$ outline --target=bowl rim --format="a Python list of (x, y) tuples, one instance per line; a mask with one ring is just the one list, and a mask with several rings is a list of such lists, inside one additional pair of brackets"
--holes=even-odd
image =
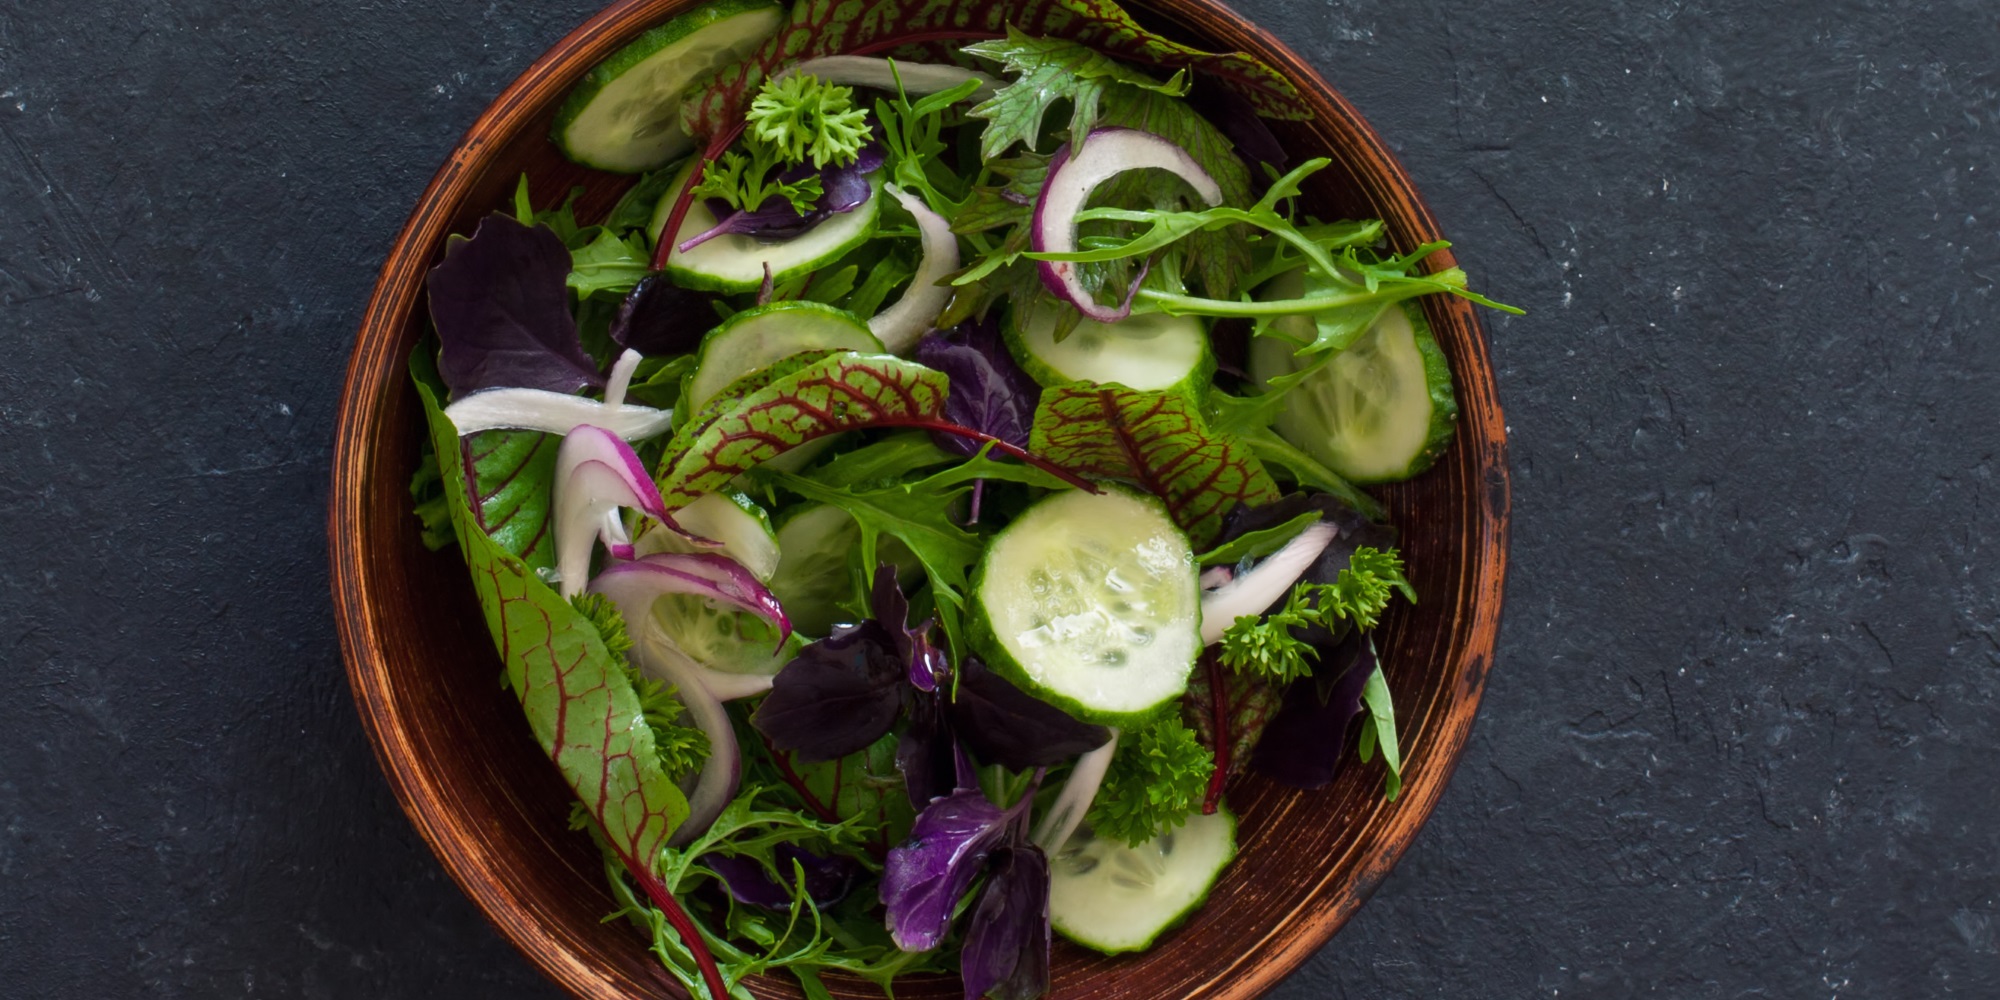
[[(608, 1000), (625, 995), (490, 880), (468, 854), (452, 849), (473, 835), (400, 726), (384, 665), (361, 529), (367, 484), (366, 465), (390, 393), (403, 391), (407, 348), (401, 337), (437, 247), (460, 206), (460, 179), (478, 176), (506, 144), (491, 137), (514, 135), (532, 122), (542, 103), (647, 27), (705, 0), (617, 0), (574, 29), (525, 68), (470, 125), (431, 180), (392, 244), (361, 320), (340, 395), (327, 520), (333, 604), (347, 675), (372, 748), (399, 804), (446, 871), (504, 937), (544, 974), (577, 997)], [(1432, 813), (1465, 748), (1497, 641), (1509, 535), (1510, 489), (1504, 418), (1498, 401), (1487, 333), (1469, 302), (1429, 295), (1424, 308), (1449, 314), (1453, 325), (1471, 334), (1458, 345), (1458, 382), (1461, 422), (1456, 448), (1476, 448), (1477, 530), (1466, 540), (1468, 637), (1442, 675), (1453, 689), (1440, 732), (1425, 745), (1433, 768), (1405, 783), (1382, 850), (1362, 863), (1358, 876), (1345, 886), (1329, 886), (1329, 871), (1300, 908), (1279, 918), (1256, 955), (1239, 955), (1196, 988), (1204, 996), (1251, 998), (1269, 990), (1325, 945), (1385, 878)], [(1302, 96), (1345, 141), (1340, 150), (1375, 168), (1354, 177), (1371, 201), (1393, 207), (1407, 237), (1423, 243), (1441, 238), (1436, 222), (1402, 165), (1353, 106), (1291, 48), (1218, 0), (1130, 0), (1127, 7), (1179, 25), (1265, 60), (1298, 85)], [(1449, 249), (1433, 255), (1434, 267), (1456, 266)]]

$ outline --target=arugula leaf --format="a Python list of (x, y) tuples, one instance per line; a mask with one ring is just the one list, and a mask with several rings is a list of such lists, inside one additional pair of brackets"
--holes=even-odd
[(981, 161), (996, 160), (1017, 142), (1033, 152), (1041, 132), (1044, 113), (1055, 101), (1066, 100), (1072, 105), (1068, 132), (1074, 141), (1088, 135), (1097, 121), (1099, 101), (1108, 88), (1120, 84), (1150, 90), (1176, 98), (1186, 96), (1189, 81), (1185, 67), (1164, 82), (1130, 69), (1094, 49), (1063, 38), (1033, 38), (1010, 24), (1006, 38), (962, 47), (966, 54), (998, 62), (1016, 78), (970, 111), (970, 116), (990, 122), (981, 135)]
[(1316, 510), (1310, 510), (1275, 526), (1247, 532), (1216, 547), (1196, 558), (1197, 563), (1203, 567), (1232, 565), (1246, 558), (1260, 557), (1277, 551), (1307, 526), (1318, 521), (1322, 515)]
[(875, 108), (884, 144), (888, 149), (892, 180), (904, 189), (916, 191), (932, 210), (947, 218), (955, 218), (964, 210), (964, 181), (945, 164), (948, 147), (941, 137), (947, 113), (953, 106), (971, 96), (981, 85), (979, 80), (967, 80), (958, 85), (911, 102), (892, 61), (898, 84), (896, 97), (877, 100)]
[(1036, 413), (1029, 448), (1063, 467), (1101, 477), (1128, 480), (1165, 500), (1170, 514), (1198, 548), (1207, 546), (1218, 533), (1224, 513), (1238, 503), (1258, 504), (1275, 500), (1280, 494), (1259, 460), (1234, 439), (1213, 434), (1186, 396), (1175, 392), (1141, 392), (1113, 384), (1063, 386), (1046, 390)]
[(643, 232), (635, 232), (622, 237), (607, 228), (600, 230), (590, 243), (571, 252), (572, 265), (565, 284), (581, 298), (602, 294), (622, 298), (651, 273), (650, 250)]
[(916, 431), (904, 431), (889, 435), (878, 441), (837, 456), (810, 471), (807, 477), (826, 486), (835, 488), (898, 482), (911, 473), (927, 468), (957, 463), (959, 458), (937, 446), (927, 433)]
[(1214, 756), (1177, 717), (1165, 716), (1137, 732), (1122, 738), (1101, 786), (1085, 818), (1097, 834), (1135, 846), (1178, 826), (1200, 806), (1215, 766)]
[(1244, 96), (1263, 116), (1303, 120), (1312, 117), (1294, 86), (1272, 67), (1244, 53), (1207, 53), (1143, 28), (1111, 0), (1003, 0), (970, 5), (957, 0), (802, 0), (793, 7), (787, 24), (747, 59), (723, 67), (691, 88), (682, 105), (682, 123), (690, 136), (713, 136), (728, 131), (741, 117), (749, 91), (782, 66), (825, 55), (880, 53), (905, 44), (941, 39), (999, 38), (1010, 25), (1030, 35), (1063, 37), (1103, 51), (1118, 59), (1148, 65), (1198, 70)]
[(1364, 763), (1370, 761), (1378, 744), (1387, 770), (1385, 780), (1385, 795), (1392, 803), (1399, 796), (1401, 788), (1401, 757), (1398, 745), (1393, 705), (1386, 679), (1379, 662), (1368, 675), (1361, 695), (1368, 713), (1364, 718), (1357, 755)]

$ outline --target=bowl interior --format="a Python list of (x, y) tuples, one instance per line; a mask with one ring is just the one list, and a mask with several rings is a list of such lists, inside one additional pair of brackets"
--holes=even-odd
[[(533, 962), (580, 998), (684, 997), (629, 924), (601, 922), (613, 907), (596, 850), (566, 824), (571, 796), (528, 732), (517, 704), (498, 682), (500, 667), (458, 554), (423, 549), (405, 489), (417, 461), (422, 416), (404, 370), (424, 324), (421, 280), (451, 232), (464, 233), (505, 200), (524, 171), (541, 205), (580, 185), (579, 218), (599, 218), (630, 181), (568, 163), (545, 138), (553, 110), (579, 75), (648, 26), (695, 4), (694, 0), (627, 0), (592, 19), (538, 61), (486, 111), (442, 168), (389, 256), (357, 341), (342, 402), (329, 526), (336, 605), (354, 693), (385, 771), (408, 814), (462, 888)], [(1458, 440), (1438, 466), (1416, 480), (1380, 491), (1398, 525), (1421, 603), (1393, 611), (1381, 637), (1407, 755), (1404, 794), (1396, 804), (1383, 801), (1381, 765), (1348, 766), (1330, 788), (1299, 794), (1250, 777), (1233, 787), (1229, 800), (1241, 815), (1241, 853), (1206, 906), (1147, 954), (1112, 959), (1057, 941), (1054, 977), (1057, 997), (1250, 997), (1268, 988), (1328, 939), (1388, 871), (1436, 802), (1467, 736), (1497, 629), (1507, 513), (1504, 435), (1483, 334), (1465, 303), (1431, 297), (1424, 307), (1454, 370), (1463, 417)], [(1402, 250), (1440, 237), (1403, 172), (1355, 112), (1292, 53), (1227, 9), (1208, 1), (1134, 3), (1126, 7), (1151, 24), (1201, 46), (1251, 51), (1292, 76), (1319, 115), (1312, 123), (1274, 123), (1287, 147), (1335, 158), (1308, 193), (1311, 209), (1324, 217), (1381, 217)], [(899, 997), (959, 997), (955, 979), (912, 980)], [(800, 996), (788, 975), (755, 981), (759, 996)], [(878, 996), (867, 983), (828, 981), (838, 996)]]

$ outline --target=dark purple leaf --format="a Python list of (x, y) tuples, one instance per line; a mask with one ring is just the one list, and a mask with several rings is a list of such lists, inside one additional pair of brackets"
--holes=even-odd
[(1110, 737), (1106, 728), (1078, 721), (1062, 710), (1033, 697), (985, 667), (979, 659), (968, 657), (961, 664), (956, 696), (946, 709), (951, 728), (982, 763), (996, 763), (1016, 771), (1053, 765), (1103, 745)]
[[(680, 243), (678, 249), (685, 252), (715, 237), (728, 234), (746, 235), (767, 242), (787, 240), (802, 235), (830, 216), (855, 210), (872, 196), (872, 186), (867, 176), (882, 166), (885, 154), (880, 146), (871, 144), (862, 148), (855, 162), (842, 166), (830, 165), (818, 170), (822, 191), (810, 212), (800, 213), (783, 197), (771, 196), (753, 209), (732, 209), (728, 202), (715, 198), (708, 198), (705, 206), (718, 221), (715, 226)], [(780, 180), (795, 183), (814, 173), (814, 168), (801, 164), (780, 173)]]
[(621, 303), (610, 324), (609, 335), (620, 346), (638, 351), (648, 357), (662, 357), (693, 352), (698, 347), (703, 336), (715, 324), (716, 315), (708, 297), (701, 293), (682, 288), (660, 274), (651, 274), (641, 279)]
[[(918, 344), (917, 359), (921, 364), (945, 373), (951, 387), (943, 409), (946, 420), (1025, 447), (1042, 390), (1017, 364), (1003, 343), (995, 317), (981, 320), (970, 320), (949, 331), (928, 333)], [(960, 437), (934, 434), (933, 438), (939, 446), (957, 454), (970, 455), (979, 451), (979, 442)]]
[(1012, 809), (1004, 810), (989, 801), (979, 788), (962, 788), (934, 801), (919, 815), (908, 839), (888, 852), (881, 882), (881, 897), (887, 910), (887, 926), (898, 946), (905, 951), (921, 951), (936, 947), (947, 931), (957, 902), (981, 871), (991, 851), (1009, 836), (1011, 823), (1033, 796), (1027, 796)]
[(1033, 1000), (1048, 991), (1051, 930), (1049, 914), (1050, 876), (1046, 854), (1033, 844), (1015, 844), (993, 852), (988, 879), (969, 921), (961, 956), (961, 972), (966, 1000), (989, 997), (993, 1000)]
[(808, 645), (775, 676), (772, 689), (752, 716), (752, 723), (777, 750), (794, 752), (807, 761), (832, 760), (863, 749), (887, 733), (894, 724), (902, 706), (907, 670), (905, 661), (897, 654), (895, 641), (879, 623), (869, 622), (856, 626), (836, 626), (832, 636)]
[(954, 759), (956, 750), (952, 728), (948, 723), (938, 696), (927, 693), (911, 698), (905, 729), (899, 739), (895, 763), (902, 774), (909, 801), (914, 808), (921, 809), (937, 798), (948, 794), (956, 787)]
[(431, 316), (441, 343), (439, 371), (455, 399), (486, 387), (530, 388), (569, 393), (604, 385), (600, 372), (581, 346), (565, 283), (572, 266), (571, 254), (560, 238), (546, 226), (528, 226), (498, 212), (483, 219), (471, 239), (450, 241), (443, 260), (429, 272), (427, 283)]
[(785, 884), (780, 884), (762, 864), (750, 858), (712, 853), (701, 856), (700, 862), (720, 876), (729, 893), (739, 902), (774, 910), (786, 910), (792, 905), (792, 895), (787, 886), (794, 883), (798, 870), (803, 870), (805, 891), (812, 902), (821, 907), (830, 906), (846, 896), (861, 873), (860, 865), (853, 859), (842, 855), (820, 856), (788, 843), (776, 847), (773, 858)]
[(908, 625), (908, 602), (901, 590), (895, 567), (887, 562), (877, 567), (871, 590), (871, 610), (887, 635), (892, 637), (898, 654), (907, 663), (907, 679), (918, 691), (935, 691), (940, 680), (949, 676), (949, 663), (941, 650), (931, 643), (929, 636), (933, 623), (928, 620), (913, 628)]
[(1293, 683), (1254, 751), (1254, 768), (1278, 783), (1301, 789), (1316, 789), (1328, 784), (1336, 774), (1351, 743), (1349, 728), (1362, 711), (1362, 692), (1377, 663), (1371, 646), (1360, 633), (1350, 632), (1339, 644), (1322, 650), (1312, 676)]

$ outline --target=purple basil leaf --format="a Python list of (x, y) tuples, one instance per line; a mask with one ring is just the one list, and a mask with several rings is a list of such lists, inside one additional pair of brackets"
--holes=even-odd
[(940, 679), (949, 677), (949, 659), (928, 639), (933, 622), (927, 621), (913, 629), (908, 626), (908, 600), (902, 592), (894, 566), (884, 563), (877, 568), (871, 591), (871, 608), (876, 620), (894, 640), (898, 653), (907, 664), (907, 679), (919, 691), (928, 692), (936, 690)]
[[(859, 864), (851, 858), (839, 855), (822, 857), (791, 844), (781, 844), (774, 850), (774, 861), (788, 884), (795, 877), (794, 862), (803, 870), (806, 895), (818, 906), (829, 906), (844, 898), (861, 872)], [(699, 861), (720, 876), (728, 892), (739, 902), (774, 910), (788, 910), (793, 900), (789, 889), (771, 876), (762, 864), (745, 857), (711, 853), (702, 856)]]
[(879, 623), (869, 622), (856, 626), (836, 626), (831, 637), (809, 644), (775, 676), (772, 689), (752, 716), (752, 724), (769, 739), (774, 749), (793, 752), (806, 761), (830, 761), (864, 749), (888, 732), (894, 724), (902, 706), (907, 669), (892, 637)]
[(908, 800), (914, 808), (921, 810), (935, 799), (950, 794), (956, 786), (954, 761), (955, 749), (953, 734), (937, 695), (921, 692), (911, 699), (906, 727), (899, 739), (895, 762), (903, 777)]
[[(729, 234), (745, 235), (768, 242), (787, 240), (802, 235), (832, 215), (851, 211), (865, 203), (873, 195), (868, 175), (881, 167), (884, 161), (883, 148), (872, 144), (863, 148), (855, 162), (844, 166), (829, 166), (819, 170), (822, 192), (811, 211), (801, 214), (784, 197), (770, 196), (753, 209), (732, 209), (728, 202), (714, 198), (707, 199), (705, 205), (718, 221), (715, 226), (681, 243), (683, 252), (717, 236)], [(779, 174), (782, 181), (795, 182), (813, 174), (812, 166), (798, 165)]]
[(887, 926), (898, 946), (907, 952), (934, 949), (948, 930), (956, 904), (981, 871), (991, 851), (1008, 836), (1013, 816), (988, 800), (978, 788), (962, 788), (929, 804), (917, 818), (909, 838), (888, 852), (881, 880), (881, 897), (886, 909)]
[[(917, 347), (918, 362), (946, 374), (950, 387), (943, 414), (947, 420), (1025, 447), (1042, 390), (1016, 363), (1000, 337), (997, 318), (965, 321), (951, 331), (926, 334)], [(933, 434), (937, 445), (958, 454), (971, 455), (978, 451), (981, 445), (968, 438)]]
[(970, 918), (961, 955), (961, 972), (966, 1000), (976, 1000), (983, 996), (996, 1000), (1033, 1000), (1048, 991), (1051, 930), (1049, 913), (1050, 875), (1046, 854), (1031, 844), (1016, 844), (993, 852), (990, 874)]
[(1319, 789), (1334, 779), (1351, 743), (1350, 726), (1362, 711), (1362, 693), (1367, 679), (1377, 665), (1371, 646), (1359, 633), (1351, 632), (1336, 646), (1320, 649), (1313, 676), (1292, 683), (1279, 710), (1266, 728), (1254, 751), (1253, 766), (1261, 773), (1283, 785), (1301, 789)]
[(1103, 727), (1085, 723), (1023, 691), (989, 669), (979, 659), (967, 657), (961, 664), (955, 700), (946, 709), (952, 729), (982, 763), (999, 764), (1015, 771), (1053, 765), (1103, 745), (1110, 735)]
[(496, 213), (482, 220), (471, 239), (450, 241), (443, 260), (429, 272), (427, 283), (431, 316), (441, 344), (439, 371), (456, 399), (481, 389), (499, 387), (530, 388), (569, 393), (604, 385), (600, 372), (581, 345), (565, 284), (573, 262), (564, 242), (547, 226), (526, 226), (509, 216)]
[(659, 273), (641, 279), (621, 303), (610, 324), (609, 333), (613, 342), (649, 357), (661, 357), (689, 353), (697, 349), (704, 334), (714, 325), (715, 313), (706, 295), (680, 287)]
[(1268, 189), (1271, 177), (1260, 165), (1269, 163), (1280, 175), (1288, 169), (1290, 157), (1284, 146), (1249, 102), (1227, 86), (1197, 86), (1192, 88), (1186, 100), (1190, 107), (1217, 127), (1234, 146), (1245, 162), (1250, 165), (1250, 179), (1253, 192), (1260, 196)]

